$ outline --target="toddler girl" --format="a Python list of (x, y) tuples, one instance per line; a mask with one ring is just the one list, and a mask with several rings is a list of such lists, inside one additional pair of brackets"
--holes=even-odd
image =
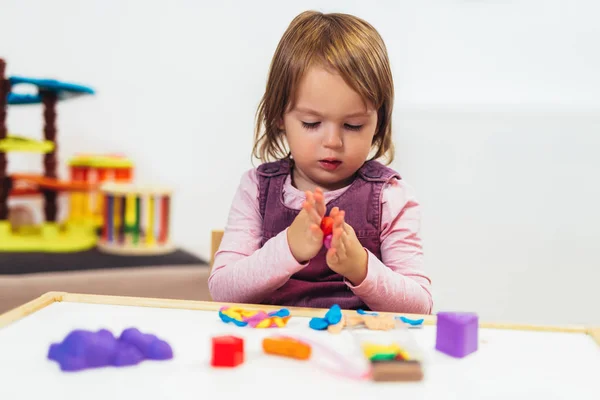
[[(328, 308), (337, 303), (344, 309), (353, 309), (428, 314), (433, 309), (429, 277), (423, 272), (419, 206), (411, 189), (396, 172), (377, 160), (385, 156), (389, 164), (393, 159), (391, 120), (394, 90), (386, 48), (377, 31), (367, 22), (351, 15), (304, 12), (293, 20), (281, 39), (272, 61), (265, 93), (258, 110), (254, 154), (263, 163), (243, 175), (232, 204), (224, 235), (208, 282), (213, 301)], [(333, 234), (329, 250), (324, 246), (321, 220), (327, 215), (333, 218)]]

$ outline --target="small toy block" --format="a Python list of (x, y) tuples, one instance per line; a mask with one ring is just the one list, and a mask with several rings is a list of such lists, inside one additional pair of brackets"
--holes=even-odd
[(441, 312), (437, 314), (436, 349), (437, 350), (453, 357), (462, 358), (474, 352), (478, 349), (478, 316), (474, 313), (448, 312)]
[(301, 341), (292, 338), (283, 337), (279, 338), (267, 338), (263, 339), (262, 346), (265, 353), (275, 355), (299, 359), (300, 360), (305, 360), (310, 358), (312, 350), (310, 345)]
[(371, 360), (372, 370), (372, 380), (376, 382), (400, 382), (421, 381), (424, 375), (420, 361), (412, 360)]
[(242, 338), (234, 336), (218, 336), (212, 338), (212, 352), (211, 365), (214, 367), (236, 367), (244, 362), (244, 341)]

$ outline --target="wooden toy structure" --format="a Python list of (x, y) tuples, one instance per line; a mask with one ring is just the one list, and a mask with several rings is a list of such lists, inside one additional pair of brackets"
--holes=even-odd
[[(69, 160), (70, 180), (58, 180), (57, 172), (56, 108), (58, 101), (86, 94), (94, 94), (93, 90), (86, 87), (54, 80), (15, 77), (5, 78), (6, 63), (0, 58), (0, 252), (70, 252), (87, 250), (99, 244), (100, 250), (121, 254), (164, 254), (174, 250), (169, 235), (171, 190), (132, 186), (134, 165), (132, 161), (121, 155), (80, 154)], [(8, 105), (27, 105), (42, 104), (44, 120), (44, 140), (37, 140), (8, 134), (6, 126), (6, 111)], [(16, 226), (11, 223), (8, 198), (26, 196), (44, 196), (44, 222), (39, 226), (32, 225)], [(36, 152), (44, 155), (44, 174), (7, 174), (7, 152)], [(67, 194), (69, 201), (68, 215), (64, 221), (58, 222), (58, 194)], [(21, 94), (12, 92), (12, 88), (20, 84), (32, 85), (38, 89), (38, 94)]]
[(103, 200), (104, 196), (100, 189), (100, 185), (108, 182), (127, 183), (131, 183), (133, 178), (133, 172), (134, 166), (132, 161), (121, 155), (108, 155), (82, 154), (76, 156), (69, 161), (70, 171), (70, 178), (72, 182), (92, 184), (98, 188), (96, 190), (85, 192), (72, 192), (70, 196), (70, 209), (69, 220), (73, 222), (89, 221), (91, 220), (96, 227), (100, 228), (104, 221), (104, 213)]
[[(56, 108), (59, 101), (83, 95), (95, 94), (91, 88), (55, 80), (18, 77), (5, 77), (6, 62), (0, 58), (0, 251), (33, 251), (60, 252), (84, 250), (93, 247), (97, 240), (94, 227), (87, 221), (61, 223), (57, 222), (58, 208), (57, 202), (59, 193), (88, 192), (95, 189), (94, 185), (85, 182), (63, 181), (59, 180), (57, 174), (57, 145)], [(40, 103), (43, 107), (44, 124), (43, 128), (44, 140), (38, 141), (8, 134), (6, 125), (7, 105), (34, 105)], [(42, 196), (44, 201), (44, 222), (40, 227), (30, 226), (25, 229), (13, 229), (9, 219), (8, 196)], [(42, 175), (26, 174), (7, 175), (7, 153), (15, 151), (25, 151), (43, 154), (43, 163), (44, 171)], [(21, 94), (12, 92), (13, 87), (21, 84), (33, 86), (37, 89), (37, 94)]]
[(172, 193), (170, 189), (164, 188), (148, 187), (114, 182), (102, 185), (101, 189), (103, 196), (104, 213), (102, 233), (98, 243), (98, 248), (103, 251), (122, 255), (163, 254), (176, 250), (170, 240), (171, 199)]

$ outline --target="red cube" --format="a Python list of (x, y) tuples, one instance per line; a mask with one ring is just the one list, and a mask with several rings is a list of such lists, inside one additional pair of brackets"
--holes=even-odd
[(218, 336), (212, 338), (212, 352), (211, 365), (214, 367), (235, 367), (243, 363), (244, 359), (244, 341), (242, 338), (234, 336)]

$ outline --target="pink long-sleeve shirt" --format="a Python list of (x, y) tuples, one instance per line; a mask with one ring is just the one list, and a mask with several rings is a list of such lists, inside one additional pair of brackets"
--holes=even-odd
[[(286, 229), (270, 240), (260, 249), (262, 219), (259, 209), (259, 193), (256, 169), (251, 169), (242, 176), (231, 206), (221, 245), (215, 256), (213, 267), (208, 282), (210, 292), (214, 301), (241, 303), (258, 303), (270, 293), (280, 287), (295, 273), (306, 266), (296, 261), (289, 248)], [(394, 180), (384, 187), (382, 199), (381, 261), (369, 251), (366, 279), (356, 286), (345, 280), (346, 285), (374, 311), (403, 313), (431, 314), (432, 309), (431, 280), (424, 271), (422, 242), (419, 235), (420, 225), (420, 207), (410, 186), (402, 180)], [(300, 210), (305, 199), (304, 193), (293, 186), (289, 175), (283, 187), (283, 201), (289, 207)], [(324, 193), (326, 203), (343, 193), (348, 187)]]

